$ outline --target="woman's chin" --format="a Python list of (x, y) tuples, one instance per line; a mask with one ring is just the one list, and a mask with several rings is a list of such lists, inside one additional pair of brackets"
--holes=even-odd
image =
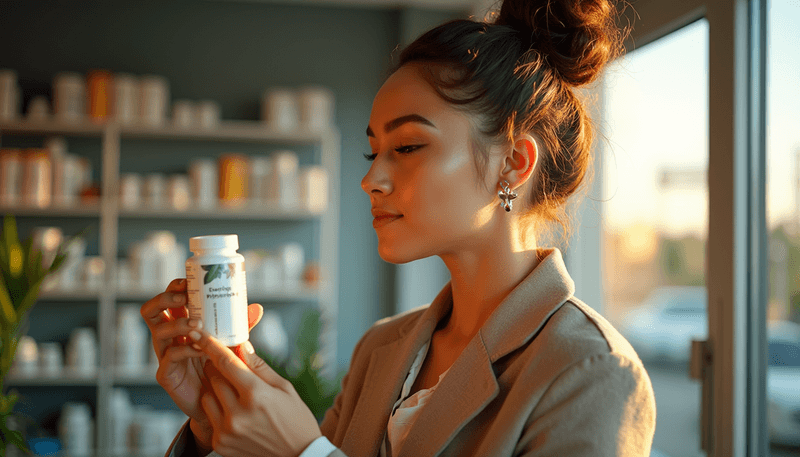
[(381, 259), (389, 263), (398, 264), (402, 264), (410, 262), (417, 259), (417, 257), (409, 256), (407, 252), (400, 252), (399, 250), (388, 247), (379, 243), (378, 250), (379, 255)]

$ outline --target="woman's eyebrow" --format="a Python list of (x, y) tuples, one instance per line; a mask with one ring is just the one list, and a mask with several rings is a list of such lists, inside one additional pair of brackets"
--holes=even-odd
[[(399, 117), (386, 123), (384, 127), (384, 132), (388, 133), (398, 128), (402, 125), (409, 122), (415, 122), (430, 126), (436, 128), (432, 122), (425, 118), (417, 114), (412, 114)], [(375, 137), (373, 130), (368, 126), (366, 130), (367, 137)]]

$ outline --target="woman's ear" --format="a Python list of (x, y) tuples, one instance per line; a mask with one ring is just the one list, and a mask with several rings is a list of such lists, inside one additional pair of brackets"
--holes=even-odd
[(538, 160), (539, 149), (537, 141), (530, 134), (524, 133), (515, 137), (513, 147), (510, 156), (506, 157), (506, 164), (502, 172), (506, 179), (513, 187), (517, 187), (528, 180), (532, 175)]

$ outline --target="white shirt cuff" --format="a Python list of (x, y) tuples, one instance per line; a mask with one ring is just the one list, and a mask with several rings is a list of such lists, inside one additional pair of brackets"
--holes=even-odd
[(325, 436), (321, 436), (315, 440), (301, 453), (299, 457), (327, 457), (329, 454), (337, 449)]

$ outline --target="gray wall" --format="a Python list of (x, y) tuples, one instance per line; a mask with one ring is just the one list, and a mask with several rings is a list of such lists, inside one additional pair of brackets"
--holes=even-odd
[[(369, 150), (364, 131), (368, 122), (372, 99), (385, 78), (393, 49), (431, 25), (458, 16), (450, 12), (290, 5), (253, 2), (188, 1), (86, 2), (0, 2), (0, 67), (17, 70), (26, 103), (36, 94), (50, 95), (51, 78), (59, 71), (85, 72), (96, 67), (118, 72), (165, 75), (170, 81), (172, 98), (213, 99), (221, 103), (223, 119), (258, 119), (260, 95), (266, 87), (320, 84), (332, 88), (336, 97), (336, 122), (342, 135), (340, 279), (338, 352), (340, 369), (346, 368), (357, 340), (374, 321), (394, 312), (394, 268), (378, 258), (376, 238), (371, 223), (369, 199), (360, 188), (360, 180), (369, 168), (361, 154)], [(189, 157), (223, 152), (213, 145), (152, 146), (132, 143), (123, 145), (122, 171), (180, 171)], [(164, 227), (175, 231), (182, 240), (189, 235), (178, 221), (127, 221), (120, 225), (120, 256), (128, 244), (143, 237), (147, 231)], [(236, 229), (249, 233), (261, 233), (259, 223), (244, 223)], [(49, 334), (46, 312), (35, 323), (43, 334)], [(86, 154), (99, 161), (97, 145), (85, 145)], [(81, 149), (86, 140), (70, 142), (70, 149)], [(289, 328), (297, 324), (297, 312), (286, 320)], [(42, 224), (35, 220), (22, 221), (21, 226)], [(99, 162), (95, 164), (94, 179), (99, 179)], [(227, 224), (211, 224), (224, 229)]]

